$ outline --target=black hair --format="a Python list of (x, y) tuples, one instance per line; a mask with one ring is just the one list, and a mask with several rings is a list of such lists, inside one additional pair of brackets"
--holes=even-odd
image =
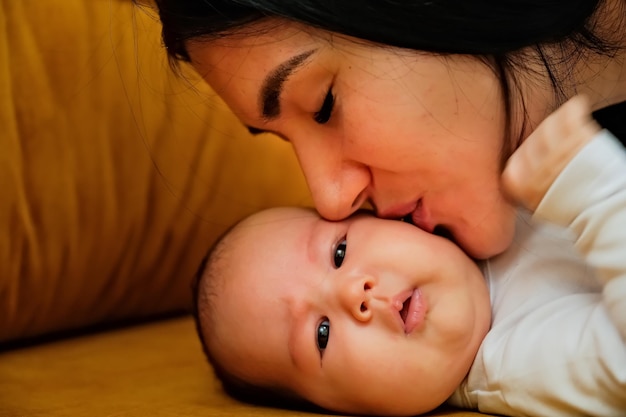
[[(567, 72), (576, 61), (594, 55), (613, 56), (620, 47), (611, 37), (617, 36), (624, 21), (624, 7), (611, 11), (619, 23), (616, 27), (597, 27), (596, 12), (606, 0), (485, 0), (479, 1), (457, 0), (240, 0), (155, 0), (162, 25), (162, 39), (172, 62), (191, 61), (187, 48), (188, 40), (209, 40), (261, 29), (257, 24), (277, 18), (293, 21), (378, 44), (440, 54), (461, 54), (474, 56), (490, 67), (499, 79), (505, 114), (505, 137), (502, 152), (502, 165), (523, 139), (521, 135), (528, 121), (526, 106), (522, 94), (516, 103), (513, 98), (520, 87), (519, 76), (523, 75), (547, 80), (554, 93), (556, 106), (567, 100), (563, 85), (571, 75)], [(542, 63), (546, 74), (539, 74), (530, 70), (532, 62)], [(512, 130), (514, 114), (520, 117), (520, 130), (516, 138)]]
[(221, 382), (223, 390), (230, 396), (240, 401), (255, 405), (320, 412), (325, 412), (321, 408), (303, 399), (294, 393), (282, 387), (256, 384), (239, 377), (220, 362), (213, 352), (206, 338), (211, 335), (211, 328), (215, 325), (212, 321), (213, 297), (219, 297), (218, 288), (223, 270), (228, 261), (229, 237), (236, 225), (227, 230), (216, 242), (202, 260), (192, 281), (192, 312), (197, 333), (204, 353), (217, 378)]
[(381, 44), (430, 52), (481, 55), (502, 55), (533, 45), (560, 42), (566, 39), (572, 39), (584, 46), (596, 48), (604, 43), (594, 34), (591, 18), (602, 0), (488, 0), (478, 1), (456, 0), (350, 0), (336, 1), (302, 0), (296, 1), (270, 0), (156, 0), (163, 29), (163, 40), (170, 54), (180, 59), (189, 60), (185, 44), (191, 39), (225, 36), (269, 17), (278, 17), (303, 23), (315, 27)]

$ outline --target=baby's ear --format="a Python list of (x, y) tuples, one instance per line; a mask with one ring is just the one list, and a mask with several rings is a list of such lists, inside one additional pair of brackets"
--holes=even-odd
[(590, 104), (588, 98), (584, 96), (575, 96), (546, 118), (512, 155), (508, 160), (502, 175), (502, 184), (504, 193), (516, 203), (534, 211), (554, 181), (573, 158), (601, 129), (592, 117)]

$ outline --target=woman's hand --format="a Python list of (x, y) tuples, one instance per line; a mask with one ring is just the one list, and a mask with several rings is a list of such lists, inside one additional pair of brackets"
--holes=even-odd
[(542, 199), (554, 181), (569, 162), (596, 134), (601, 128), (592, 117), (590, 105), (587, 98), (583, 96), (576, 96), (568, 101), (546, 118), (512, 155), (508, 160), (502, 176), (502, 180), (504, 192), (517, 203), (534, 212)]

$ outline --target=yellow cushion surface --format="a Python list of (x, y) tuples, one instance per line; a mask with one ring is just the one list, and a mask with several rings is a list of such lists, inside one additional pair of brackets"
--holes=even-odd
[[(274, 416), (315, 417), (315, 414), (258, 407), (239, 403), (224, 394), (219, 383), (214, 377), (202, 353), (191, 318), (183, 317), (104, 333), (100, 333), (0, 354), (0, 416), (52, 417), (57, 416), (88, 416), (92, 417), (153, 416)], [(474, 417), (482, 414), (462, 411), (440, 410), (432, 416)]]
[(271, 136), (252, 138), (215, 95), (188, 70), (182, 78), (170, 71), (160, 40), (160, 28), (154, 15), (133, 5), (129, 0), (48, 0), (26, 1), (0, 0), (0, 343), (106, 322), (119, 321), (185, 309), (190, 301), (189, 282), (208, 246), (233, 222), (266, 206), (310, 203), (309, 194), (289, 145)]

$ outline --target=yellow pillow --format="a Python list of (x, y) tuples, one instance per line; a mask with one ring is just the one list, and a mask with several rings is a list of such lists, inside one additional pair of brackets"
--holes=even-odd
[(99, 0), (1, 1), (0, 41), (0, 343), (103, 323), (146, 317), (186, 309), (190, 300), (189, 283), (197, 265), (213, 241), (231, 224), (250, 213), (269, 206), (291, 204), (310, 205), (310, 196), (289, 145), (269, 135), (253, 138), (205, 85), (188, 70), (183, 78), (171, 72), (160, 42), (160, 28), (155, 16), (132, 5), (131, 1)]

